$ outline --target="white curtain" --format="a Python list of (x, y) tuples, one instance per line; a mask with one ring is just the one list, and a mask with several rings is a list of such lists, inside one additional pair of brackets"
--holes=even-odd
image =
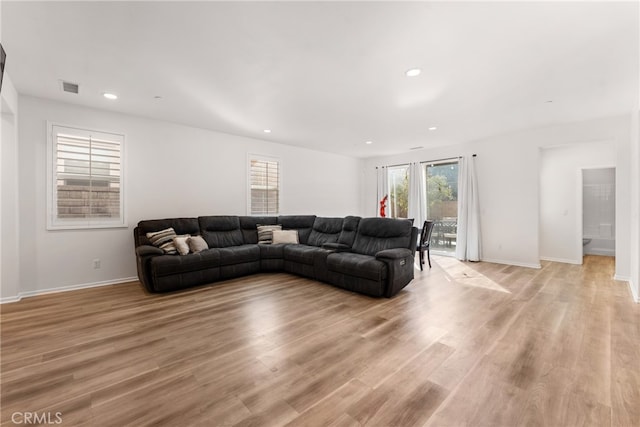
[(424, 169), (420, 163), (411, 163), (409, 166), (409, 183), (408, 206), (408, 217), (414, 219), (414, 225), (420, 229), (426, 219), (426, 194), (424, 182)]
[[(384, 196), (389, 194), (388, 185), (388, 170), (387, 166), (377, 167), (377, 194), (376, 211), (376, 216), (380, 216), (380, 202)], [(389, 202), (387, 200), (387, 208)]]
[(461, 158), (459, 162), (458, 179), (458, 217), (456, 251), (456, 258), (461, 260), (478, 261), (481, 259), (480, 211), (479, 204), (478, 185), (476, 173), (475, 162), (475, 155), (469, 159)]

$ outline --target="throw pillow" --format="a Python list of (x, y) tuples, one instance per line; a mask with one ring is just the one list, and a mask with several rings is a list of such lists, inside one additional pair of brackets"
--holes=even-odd
[(273, 237), (272, 244), (283, 243), (289, 243), (298, 244), (299, 242), (298, 230), (275, 230), (271, 233), (273, 233)]
[(277, 231), (282, 229), (282, 225), (257, 225), (258, 239), (258, 244), (272, 244), (272, 235), (273, 231)]
[(173, 242), (173, 238), (177, 236), (173, 228), (166, 228), (168, 229), (161, 230), (157, 232), (151, 232), (146, 234), (146, 236), (153, 245), (161, 249), (168, 254), (176, 254), (177, 250)]
[(200, 236), (192, 236), (187, 239), (187, 242), (191, 252), (196, 253), (200, 252), (209, 248), (205, 240)]
[(188, 254), (190, 250), (189, 246), (187, 242), (187, 239), (191, 237), (189, 234), (185, 234), (187, 235), (182, 235), (174, 237), (173, 240), (174, 245), (180, 255), (186, 255)]

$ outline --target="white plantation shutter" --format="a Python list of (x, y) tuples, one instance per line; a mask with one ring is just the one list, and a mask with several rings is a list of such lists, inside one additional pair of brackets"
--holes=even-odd
[(279, 161), (275, 159), (251, 157), (249, 171), (250, 190), (249, 201), (249, 213), (252, 215), (275, 215), (279, 214), (280, 183), (280, 172)]
[(92, 131), (68, 127), (53, 124), (50, 143), (51, 169), (49, 187), (49, 221), (48, 225), (50, 229), (115, 227), (124, 226), (123, 185), (123, 152), (124, 136), (116, 134)]

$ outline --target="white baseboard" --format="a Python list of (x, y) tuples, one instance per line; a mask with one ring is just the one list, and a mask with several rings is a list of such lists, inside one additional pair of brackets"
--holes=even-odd
[(633, 298), (636, 303), (640, 303), (640, 295), (638, 292), (638, 288), (634, 286), (633, 282), (634, 281), (630, 280), (628, 282), (631, 293)]
[(18, 296), (4, 297), (0, 298), (0, 304), (8, 303), (17, 302), (21, 300), (21, 296), (19, 294)]
[(82, 289), (112, 285), (135, 281), (137, 281), (138, 277), (130, 277), (126, 278), (123, 278), (104, 281), (73, 285), (55, 288), (51, 288), (40, 290), (21, 292), (16, 296), (0, 298), (0, 304), (15, 302), (19, 301), (23, 298), (33, 297), (39, 295), (77, 290)]
[(486, 262), (500, 264), (510, 265), (522, 267), (538, 269), (542, 268), (542, 267), (538, 262), (537, 264), (525, 263), (517, 262), (508, 260), (492, 259), (491, 259), (484, 258), (480, 260), (483, 262)]
[(640, 296), (637, 292), (637, 288), (634, 285), (633, 281), (630, 276), (625, 276), (616, 274), (613, 278), (614, 280), (627, 282), (631, 294), (633, 299), (635, 303), (640, 303)]
[(542, 257), (541, 255), (540, 259), (546, 261), (554, 262), (571, 264), (578, 265), (582, 265), (582, 259), (578, 260), (572, 259), (568, 259), (549, 257)]

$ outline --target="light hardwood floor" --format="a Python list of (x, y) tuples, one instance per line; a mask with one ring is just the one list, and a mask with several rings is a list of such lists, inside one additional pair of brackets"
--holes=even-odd
[(127, 425), (210, 426), (254, 425), (369, 426), (640, 426), (640, 305), (632, 303), (626, 283), (613, 281), (613, 260), (605, 257), (586, 257), (584, 266), (545, 262), (540, 270), (484, 263), (468, 264), (440, 256), (394, 299), (374, 299), (287, 274), (261, 274), (170, 295), (149, 295), (136, 283), (40, 296), (1, 306), (1, 422), (10, 425), (13, 412), (61, 413), (63, 425), (123, 426)]

